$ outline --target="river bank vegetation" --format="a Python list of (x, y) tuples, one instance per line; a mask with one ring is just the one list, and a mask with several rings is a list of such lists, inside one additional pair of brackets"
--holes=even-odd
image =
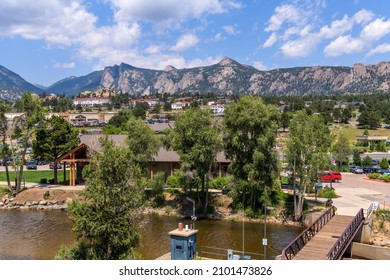
[[(187, 210), (192, 208), (188, 198), (195, 202), (195, 215), (200, 218), (220, 218), (225, 215), (233, 217), (237, 212), (248, 218), (259, 219), (267, 208), (274, 208), (272, 215), (284, 222), (288, 221), (301, 222), (305, 211), (310, 210), (307, 194), (313, 192), (313, 187), (323, 170), (328, 170), (332, 167), (330, 153), (338, 160), (337, 169), (349, 163), (347, 155), (351, 150), (350, 139), (339, 130), (328, 125), (334, 120), (339, 128), (354, 118), (360, 128), (378, 129), (378, 114), (374, 108), (376, 103), (369, 100), (348, 103), (345, 108), (340, 105), (336, 111), (336, 99), (327, 100), (314, 96), (310, 102), (298, 97), (284, 97), (286, 101), (275, 98), (263, 98), (252, 96), (233, 96), (226, 106), (223, 118), (214, 118), (210, 110), (201, 109), (198, 101), (193, 100), (188, 108), (175, 116), (175, 126), (157, 135), (145, 121), (147, 109), (139, 106), (133, 110), (125, 109), (110, 121), (105, 132), (127, 134), (127, 142), (123, 148), (103, 137), (100, 144), (103, 148), (100, 153), (91, 153), (91, 163), (84, 168), (85, 190), (68, 205), (68, 212), (79, 238), (73, 247), (62, 249), (57, 258), (72, 259), (124, 259), (137, 257), (132, 250), (136, 246), (138, 238), (137, 227), (140, 212), (148, 208), (161, 209), (167, 213), (177, 211), (186, 216), (193, 215)], [(19, 104), (24, 114), (14, 122), (11, 130), (4, 124), (0, 127), (9, 138), (19, 141), (18, 161), (14, 160), (16, 183), (12, 187), (10, 173), (6, 168), (6, 179), (11, 195), (17, 197), (21, 193), (24, 174), (24, 166), (28, 145), (32, 145), (35, 156), (52, 159), (78, 145), (76, 133), (66, 122), (59, 119), (44, 119), (43, 114), (47, 108), (43, 107), (39, 97), (26, 93)], [(180, 156), (180, 167), (172, 175), (164, 173), (154, 174), (153, 179), (146, 179), (151, 157), (156, 155), (161, 147), (175, 150)], [(229, 167), (220, 175), (216, 170), (216, 157), (221, 152), (229, 161)], [(1, 154), (4, 162), (14, 151), (3, 138)], [(289, 191), (282, 190), (280, 174), (286, 172), (291, 187)], [(0, 112), (0, 124), (4, 119), (5, 106)], [(320, 202), (312, 204), (313, 208), (323, 207)], [(53, 182), (57, 182), (57, 172), (55, 168)], [(283, 150), (283, 161), (278, 159)]]

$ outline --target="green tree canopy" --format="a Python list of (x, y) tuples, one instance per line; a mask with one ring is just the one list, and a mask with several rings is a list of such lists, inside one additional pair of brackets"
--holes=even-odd
[(333, 155), (337, 161), (340, 166), (343, 163), (347, 163), (352, 152), (351, 146), (346, 135), (342, 133), (338, 135), (336, 142), (333, 148)]
[[(63, 154), (67, 152), (76, 147), (79, 143), (78, 132), (72, 128), (69, 122), (68, 122), (61, 117), (53, 115), (50, 119), (46, 120), (37, 128), (35, 140), (33, 140), (32, 145), (34, 153), (34, 157), (51, 161), (55, 160)], [(57, 183), (57, 167), (58, 166), (54, 165), (54, 183)]]
[(382, 160), (380, 162), (380, 168), (384, 169), (388, 169), (389, 167), (389, 163), (387, 159), (386, 158), (382, 158)]
[(198, 108), (199, 107), (190, 107), (184, 114), (177, 117), (174, 130), (170, 134), (172, 146), (179, 154), (184, 167), (190, 170), (196, 170), (202, 184), (202, 190), (205, 194), (204, 205), (204, 213), (207, 209), (208, 205), (208, 183), (212, 167), (215, 164), (217, 152), (221, 149), (222, 143), (218, 131), (213, 123), (211, 111)]
[(329, 164), (329, 158), (328, 153), (331, 143), (329, 128), (324, 123), (323, 119), (318, 115), (307, 115), (306, 111), (303, 110), (296, 113), (290, 123), (290, 131), (287, 143), (287, 158), (289, 165), (294, 171), (294, 177), (298, 179), (301, 189), (298, 193), (298, 200), (294, 202), (295, 218), (298, 220), (302, 218), (304, 198), (307, 189), (313, 186), (321, 171), (325, 169)]
[(140, 119), (131, 117), (127, 124), (128, 134), (128, 138), (127, 142), (128, 146), (130, 159), (141, 167), (143, 171), (145, 171), (152, 156), (157, 154), (161, 145), (160, 139), (150, 127), (147, 123)]
[(68, 206), (67, 212), (73, 223), (73, 229), (78, 235), (77, 243), (69, 248), (64, 248), (57, 254), (57, 259), (91, 259), (104, 260), (131, 259), (137, 258), (135, 250), (139, 243), (139, 224), (143, 201), (143, 189), (137, 182), (141, 174), (140, 169), (128, 160), (130, 151), (123, 147), (116, 147), (113, 142), (106, 139), (101, 139), (102, 150), (100, 154), (93, 154), (86, 177), (86, 187), (83, 193), (84, 200), (74, 200)]
[(243, 200), (247, 191), (250, 195), (249, 203), (254, 210), (260, 206), (268, 205), (272, 204), (271, 198), (277, 188), (276, 179), (278, 175), (278, 161), (275, 149), (279, 115), (277, 108), (271, 105), (265, 105), (261, 98), (252, 96), (242, 96), (238, 102), (231, 103), (226, 107), (224, 121), (225, 129), (224, 142), (226, 156), (233, 161), (231, 162), (230, 169), (235, 178), (243, 184), (248, 186), (243, 189)]

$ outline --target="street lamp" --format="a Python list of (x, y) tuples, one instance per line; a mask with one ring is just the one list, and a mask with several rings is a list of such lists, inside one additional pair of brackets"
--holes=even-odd
[(266, 249), (267, 245), (266, 228), (266, 223), (267, 219), (266, 218), (267, 210), (273, 210), (276, 208), (272, 207), (266, 206), (264, 208), (264, 236), (263, 241), (264, 251), (264, 255), (263, 257), (265, 261), (266, 257)]

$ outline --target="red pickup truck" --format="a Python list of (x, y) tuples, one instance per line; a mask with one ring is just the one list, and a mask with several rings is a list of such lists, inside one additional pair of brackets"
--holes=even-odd
[(336, 182), (336, 183), (342, 180), (342, 174), (339, 172), (333, 171), (335, 172), (327, 172), (323, 174), (320, 178), (321, 181), (325, 181), (331, 182), (329, 181)]

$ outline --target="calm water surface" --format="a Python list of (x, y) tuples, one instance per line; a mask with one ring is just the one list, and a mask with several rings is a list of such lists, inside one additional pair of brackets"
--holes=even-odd
[[(52, 259), (62, 244), (69, 245), (73, 243), (76, 235), (71, 231), (72, 224), (64, 211), (32, 211), (8, 210), (0, 212), (0, 259)], [(191, 224), (190, 220), (168, 217), (147, 216), (144, 220), (141, 233), (141, 243), (138, 250), (144, 259), (154, 259), (169, 252), (170, 248), (168, 232), (177, 228), (178, 223)], [(202, 220), (195, 223), (195, 228), (199, 230), (198, 235), (198, 251), (203, 250), (204, 246), (208, 246), (243, 251), (243, 224), (239, 222), (215, 221)], [(267, 224), (267, 236), (268, 240), (267, 259), (273, 258), (280, 253), (282, 249), (304, 229), (295, 227)], [(264, 228), (262, 223), (244, 223), (244, 251), (262, 254), (263, 250), (262, 241)]]

